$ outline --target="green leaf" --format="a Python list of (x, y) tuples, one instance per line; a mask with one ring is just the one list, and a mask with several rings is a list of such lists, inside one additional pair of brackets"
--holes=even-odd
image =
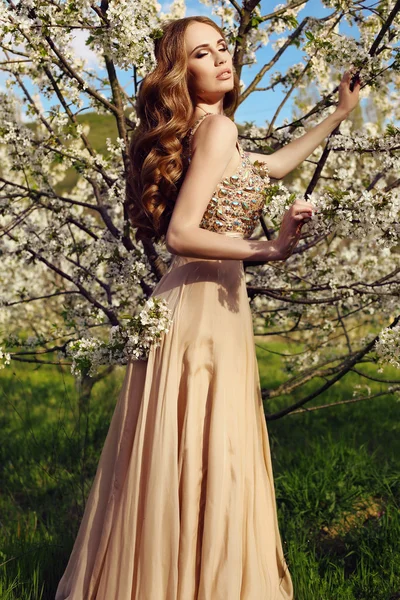
[(385, 135), (392, 136), (398, 135), (400, 133), (400, 129), (396, 127), (396, 126), (392, 124), (388, 124), (385, 131)]
[(284, 17), (284, 21), (288, 24), (293, 28), (294, 28), (298, 27), (298, 23), (299, 24), (295, 16), (291, 15), (289, 15)]
[(157, 27), (150, 35), (150, 37), (154, 40), (158, 39), (162, 37), (164, 32), (163, 31), (162, 29), (158, 28)]
[(257, 15), (253, 15), (250, 21), (250, 27), (257, 28), (260, 23), (262, 22), (262, 18), (261, 17)]

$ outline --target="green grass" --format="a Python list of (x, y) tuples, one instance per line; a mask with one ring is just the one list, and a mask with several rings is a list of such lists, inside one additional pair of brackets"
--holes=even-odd
[[(399, 453), (399, 429), (400, 403), (390, 395), (361, 402), (290, 415), (267, 424), (270, 440), (281, 534), (296, 593), (295, 600), (394, 600), (400, 592)], [(87, 420), (78, 418), (78, 394), (70, 374), (58, 368), (15, 363), (1, 372), (0, 445), (1, 476), (0, 511), (2, 524), (0, 546), (0, 600), (53, 600), (56, 586), (68, 559), (125, 371), (123, 366), (93, 387)], [(262, 387), (272, 387), (284, 379), (279, 356), (265, 351), (256, 342)], [(312, 406), (352, 397), (354, 384), (359, 382), (359, 375), (350, 374), (321, 397), (312, 402)], [(271, 413), (286, 404), (289, 399), (266, 401), (266, 412)], [(280, 352), (281, 345), (269, 342), (268, 347)], [(373, 394), (381, 385), (370, 383)], [(392, 377), (399, 377), (395, 370), (387, 370)], [(363, 364), (363, 369), (372, 371), (372, 367)]]
[[(296, 600), (326, 599), (331, 600), (394, 600), (400, 592), (400, 477), (400, 402), (390, 393), (385, 396), (352, 404), (346, 404), (287, 416), (282, 419), (268, 422), (281, 533), (296, 593)], [(283, 380), (279, 356), (265, 351), (265, 347), (280, 352), (285, 350), (282, 344), (257, 342), (261, 387), (273, 387)], [(352, 398), (355, 385), (366, 382), (356, 373), (350, 373), (306, 407), (317, 406)], [(266, 412), (270, 413), (300, 398), (321, 384), (310, 384), (302, 390), (280, 400), (265, 401)], [(400, 380), (400, 373), (395, 369), (385, 369), (384, 374), (376, 374), (376, 368), (363, 364), (359, 370), (381, 378), (385, 376)], [(386, 389), (382, 384), (368, 381), (372, 394)]]

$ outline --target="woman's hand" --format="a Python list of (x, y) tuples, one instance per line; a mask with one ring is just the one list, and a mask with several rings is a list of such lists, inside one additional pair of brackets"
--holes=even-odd
[(355, 79), (353, 91), (351, 91), (350, 86), (352, 79), (355, 74), (350, 71), (346, 71), (339, 85), (339, 101), (336, 109), (345, 119), (351, 111), (355, 108), (359, 101), (360, 81), (359, 77), (355, 77)]
[(282, 256), (282, 260), (286, 260), (291, 255), (301, 236), (301, 229), (304, 224), (309, 221), (315, 208), (311, 203), (301, 200), (295, 200), (291, 207), (284, 214), (277, 240), (280, 255)]

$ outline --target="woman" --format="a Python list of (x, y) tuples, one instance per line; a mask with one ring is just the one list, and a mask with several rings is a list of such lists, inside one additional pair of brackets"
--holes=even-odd
[(69, 563), (57, 589), (56, 600), (293, 600), (293, 587), (279, 536), (271, 459), (253, 339), (252, 322), (244, 277), (243, 260), (274, 261), (287, 259), (298, 242), (304, 222), (312, 216), (313, 205), (306, 201), (296, 202), (284, 216), (277, 240), (267, 241), (249, 239), (264, 205), (262, 191), (271, 177), (280, 179), (300, 164), (358, 103), (359, 82), (351, 93), (349, 72), (340, 83), (338, 108), (315, 128), (270, 156), (243, 151), (237, 140), (237, 129), (231, 118), (237, 105), (239, 85), (221, 28), (207, 17), (188, 17), (164, 24), (162, 37), (155, 40), (156, 69), (141, 82), (137, 110), (141, 121), (130, 147), (131, 172), (126, 185), (129, 208), (137, 239), (164, 240), (174, 259), (152, 294), (165, 300), (172, 312), (172, 324), (157, 347), (151, 349), (147, 360), (130, 360)]

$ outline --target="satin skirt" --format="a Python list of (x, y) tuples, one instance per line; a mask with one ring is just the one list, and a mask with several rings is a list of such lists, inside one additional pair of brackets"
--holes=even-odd
[(147, 360), (131, 360), (128, 365), (73, 549), (57, 589), (55, 600), (293, 600), (292, 580), (283, 554), (278, 524), (269, 442), (262, 402), (251, 315), (242, 260), (213, 260), (174, 256), (171, 266), (151, 294), (165, 299), (172, 311), (173, 325), (162, 337), (160, 346), (152, 348)]

